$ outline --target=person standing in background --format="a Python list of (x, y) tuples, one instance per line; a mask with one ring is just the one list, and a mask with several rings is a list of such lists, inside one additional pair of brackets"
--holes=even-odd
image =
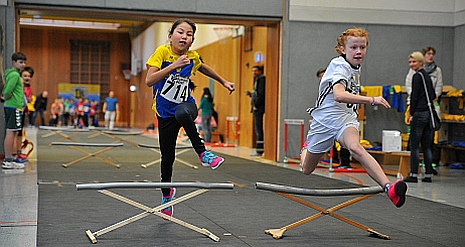
[(63, 121), (62, 123), (64, 126), (68, 126), (69, 125), (70, 113), (71, 99), (66, 97), (63, 103)]
[(114, 96), (114, 92), (110, 91), (108, 96), (105, 100), (103, 107), (104, 118), (105, 122), (105, 128), (113, 129), (114, 127), (115, 120), (119, 114), (119, 110), (118, 99)]
[(98, 117), (97, 119), (98, 113), (98, 100), (95, 100), (95, 99), (91, 101), (90, 114), (90, 121), (89, 125), (94, 127), (98, 127)]
[(36, 101), (37, 97), (34, 95), (31, 96), (31, 100), (32, 101), (28, 102), (28, 107), (27, 105), (28, 110), (27, 117), (29, 126), (34, 126), (33, 118), (35, 111), (34, 105)]
[(23, 154), (22, 155), (22, 151), (23, 136), (25, 136), (25, 131), (24, 127), (26, 123), (26, 117), (29, 120), (28, 116), (29, 112), (28, 108), (29, 104), (32, 100), (32, 90), (30, 85), (30, 81), (34, 73), (33, 67), (27, 66), (20, 73), (21, 78), (23, 83), (23, 86), (25, 101), (23, 109), (22, 121), (22, 125), (21, 130), (19, 130), (15, 141), (16, 153), (16, 159), (19, 161), (24, 163), (28, 161), (27, 155)]
[(200, 102), (199, 108), (201, 112), (202, 128), (204, 140), (205, 142), (210, 143), (211, 141), (211, 121), (213, 110), (213, 97), (209, 89), (207, 87), (203, 89), (203, 93), (202, 98)]
[(265, 112), (265, 102), (266, 82), (266, 78), (263, 73), (264, 73), (264, 67), (256, 65), (252, 67), (252, 72), (254, 76), (254, 88), (252, 92), (247, 91), (246, 93), (251, 99), (252, 110), (254, 121), (254, 125), (256, 136), (256, 152), (251, 154), (251, 156), (262, 156), (264, 151), (264, 141), (263, 120), (263, 116)]
[(35, 109), (33, 116), (33, 118), (31, 124), (34, 124), (38, 113), (39, 114), (40, 114), (41, 125), (44, 126), (45, 126), (45, 122), (44, 115), (46, 113), (46, 109), (48, 100), (48, 92), (46, 91), (44, 91), (36, 97), (36, 101), (34, 105), (34, 109)]
[(27, 107), (25, 111), (24, 112), (24, 120), (28, 119), (28, 124), (32, 124), (30, 122), (34, 109), (33, 105), (35, 101), (35, 97), (32, 92), (32, 88), (30, 83), (32, 78), (34, 74), (34, 69), (30, 66), (26, 66), (22, 72), (21, 70), (21, 77), (23, 81), (23, 86), (24, 92), (27, 102)]
[(1, 97), (4, 102), (4, 117), (6, 132), (4, 143), (5, 158), (4, 158), (2, 166), (3, 169), (24, 169), (24, 162), (22, 162), (15, 157), (15, 141), (19, 132), (22, 128), (22, 109), (24, 109), (25, 103), (25, 98), (22, 79), (21, 80), (20, 72), (26, 67), (26, 55), (20, 52), (17, 52), (12, 55), (12, 68), (5, 70), (5, 83)]
[[(434, 89), (436, 96), (435, 101), (438, 102), (440, 101), (440, 97), (442, 93), (443, 82), (442, 75), (442, 71), (440, 67), (436, 65), (434, 61), (434, 57), (436, 53), (436, 49), (430, 46), (426, 46), (428, 47), (423, 48), (422, 53), (424, 57), (424, 61), (423, 68), (429, 75), (432, 81)], [(417, 72), (410, 68), (405, 80), (405, 84), (407, 95), (407, 105), (410, 105), (412, 89), (412, 81), (413, 75)]]
[(60, 117), (60, 113), (62, 109), (62, 105), (60, 103), (60, 98), (56, 98), (54, 102), (51, 106), (51, 114), (49, 122), (49, 126), (60, 126), (60, 120), (59, 122)]
[[(434, 132), (430, 125), (431, 119), (429, 104), (431, 104), (436, 97), (432, 81), (427, 72), (423, 68), (424, 56), (419, 52), (413, 52), (409, 57), (409, 66), (416, 72), (412, 78), (412, 86), (410, 112), (411, 119), (410, 148), (410, 175), (402, 181), (416, 183), (418, 180), (418, 166), (420, 162), (420, 157), (419, 152), (420, 144), (424, 154), (425, 176), (422, 180), (424, 182), (432, 182), (431, 178), (433, 174), (432, 161), (432, 149)], [(427, 90), (425, 92), (425, 86)]]
[(75, 127), (78, 128), (83, 128), (84, 126), (84, 100), (83, 98), (79, 98), (77, 103), (76, 104), (76, 123)]
[[(441, 97), (443, 85), (442, 72), (441, 67), (437, 66), (434, 60), (434, 57), (436, 53), (436, 49), (431, 46), (427, 46), (422, 49), (421, 53), (424, 55), (424, 60), (423, 69), (427, 72), (430, 77), (433, 84), (434, 90), (436, 94), (436, 98), (434, 100), (434, 105), (439, 105)], [(417, 72), (410, 68), (405, 80), (405, 84), (407, 95), (407, 101), (406, 99), (407, 107), (407, 112), (411, 111), (410, 110), (410, 106), (412, 90), (412, 81), (413, 75)], [(438, 171), (433, 168), (432, 173), (434, 175), (438, 175)], [(410, 139), (408, 142), (408, 150), (410, 150)], [(432, 138), (434, 139), (434, 134)], [(434, 140), (433, 144), (434, 146)]]
[(89, 122), (90, 118), (91, 106), (91, 104), (88, 98), (85, 98), (84, 101), (84, 115), (83, 119), (84, 123), (84, 127), (88, 128), (90, 126)]

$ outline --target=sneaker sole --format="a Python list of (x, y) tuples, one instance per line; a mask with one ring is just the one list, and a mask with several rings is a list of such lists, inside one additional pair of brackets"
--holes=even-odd
[(211, 169), (216, 170), (224, 161), (224, 157), (218, 164), (217, 166), (213, 167), (211, 167)]
[(407, 185), (405, 182), (401, 181), (400, 181), (396, 184), (395, 189), (395, 191), (396, 195), (400, 197), (399, 201), (396, 205), (396, 207), (401, 207), (405, 202), (406, 197)]

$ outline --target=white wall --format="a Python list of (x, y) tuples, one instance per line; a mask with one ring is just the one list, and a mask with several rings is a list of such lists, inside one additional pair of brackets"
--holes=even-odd
[[(145, 64), (148, 59), (153, 53), (158, 46), (169, 43), (168, 38), (168, 33), (172, 23), (164, 22), (156, 22), (139, 35), (132, 39), (132, 74), (135, 75), (141, 71), (136, 69), (138, 65), (142, 70), (146, 70)], [(194, 42), (191, 48), (193, 50), (197, 50), (212, 43), (217, 42), (220, 38), (214, 28), (221, 27), (230, 27), (228, 26), (205, 24), (196, 24), (197, 29)], [(232, 35), (228, 32), (228, 36)]]
[(439, 0), (370, 0), (290, 0), (289, 5), (289, 19), (292, 21), (302, 21), (342, 23), (381, 24), (404, 25), (435, 26), (452, 27), (465, 24), (465, 0)]

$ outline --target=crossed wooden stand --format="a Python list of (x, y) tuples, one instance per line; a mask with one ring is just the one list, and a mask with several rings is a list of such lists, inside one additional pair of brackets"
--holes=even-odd
[[(356, 203), (383, 192), (382, 188), (378, 186), (346, 189), (308, 189), (274, 184), (258, 182), (254, 185), (258, 189), (272, 191), (282, 196), (318, 211), (320, 212), (311, 216), (288, 225), (278, 229), (273, 229), (265, 230), (265, 233), (271, 235), (276, 239), (280, 239), (286, 231), (302, 225), (326, 215), (328, 215), (358, 228), (367, 231), (372, 235), (380, 238), (390, 240), (389, 236), (380, 233), (368, 227), (342, 216), (335, 213), (336, 211)], [(358, 197), (349, 200), (327, 209), (318, 206), (294, 196), (289, 194), (294, 194), (310, 196), (336, 196), (359, 195)]]
[[(41, 137), (44, 138), (49, 137), (55, 135), (59, 135), (63, 138), (57, 141), (66, 140), (72, 140), (72, 137), (76, 136), (82, 133), (83, 132), (89, 132), (89, 130), (87, 129), (78, 129), (66, 127), (62, 127), (44, 126), (39, 126), (40, 129), (48, 130), (51, 132), (42, 135)], [(70, 132), (73, 134), (69, 134), (69, 135), (62, 132)]]
[[(178, 155), (186, 152), (192, 149), (194, 147), (185, 145), (186, 146), (176, 146), (176, 150), (182, 150), (177, 152), (176, 151), (175, 160), (189, 167), (194, 169), (198, 169), (198, 166), (190, 164), (191, 163), (182, 160), (177, 157)], [(155, 145), (145, 144), (139, 143), (141, 144), (138, 144), (139, 147), (148, 148), (153, 151), (158, 153), (161, 154), (160, 150), (159, 152), (160, 147)], [(154, 161), (148, 163), (142, 164), (141, 165), (142, 168), (148, 168), (148, 167), (158, 163), (161, 161), (161, 158)]]
[[(50, 144), (55, 145), (62, 145), (67, 146), (71, 148), (86, 154), (86, 156), (84, 156), (73, 161), (66, 163), (62, 164), (62, 166), (66, 168), (72, 165), (89, 158), (94, 157), (113, 166), (117, 167), (115, 168), (120, 168), (120, 164), (116, 164), (113, 162), (109, 160), (102, 157), (97, 156), (97, 155), (110, 150), (116, 147), (122, 146), (125, 144), (123, 143), (87, 143), (67, 142), (53, 142)], [(77, 147), (78, 146), (103, 147), (105, 147), (104, 148), (96, 152), (92, 153)]]
[[(77, 190), (97, 190), (103, 194), (143, 210), (143, 212), (134, 216), (107, 227), (95, 232), (88, 230), (85, 232), (92, 243), (97, 243), (97, 237), (143, 218), (151, 214), (158, 216), (177, 224), (197, 232), (206, 236), (217, 242), (221, 239), (206, 229), (198, 227), (170, 216), (163, 214), (160, 211), (165, 208), (179, 203), (204, 193), (208, 191), (208, 189), (233, 189), (234, 185), (230, 183), (208, 183), (186, 182), (163, 183), (143, 182), (145, 183), (135, 182), (130, 182), (128, 183), (109, 183), (87, 184), (77, 184), (76, 186)], [(197, 188), (197, 190), (175, 199), (168, 203), (152, 208), (112, 192), (104, 189), (119, 188), (175, 188), (180, 187)]]

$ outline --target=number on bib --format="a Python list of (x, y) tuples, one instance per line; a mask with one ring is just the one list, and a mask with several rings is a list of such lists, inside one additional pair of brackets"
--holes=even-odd
[(188, 85), (189, 79), (184, 77), (182, 77), (177, 74), (178, 75), (170, 75), (169, 77), (164, 84), (162, 89), (160, 95), (169, 101), (176, 103), (181, 103), (187, 101), (188, 94), (187, 89), (188, 91)]

